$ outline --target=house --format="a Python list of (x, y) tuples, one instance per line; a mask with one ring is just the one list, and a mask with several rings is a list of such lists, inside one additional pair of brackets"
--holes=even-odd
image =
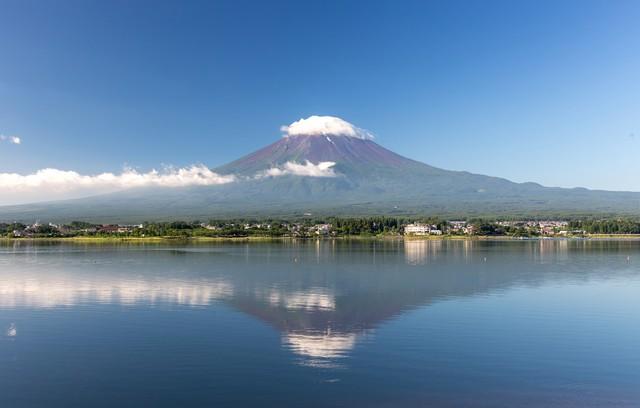
[(454, 229), (460, 229), (467, 225), (467, 222), (465, 221), (449, 221), (449, 223), (452, 227)]
[(119, 232), (119, 226), (117, 225), (103, 225), (99, 227), (98, 232), (103, 233), (115, 233)]
[(330, 233), (331, 229), (331, 224), (318, 224), (313, 227), (313, 230), (314, 228), (316, 234), (319, 235), (327, 235)]
[(59, 225), (61, 226), (56, 226), (59, 233), (64, 235), (72, 233), (73, 231), (71, 227), (67, 225)]
[(449, 230), (455, 232), (453, 233), (458, 233), (466, 231), (465, 230), (468, 226), (466, 221), (450, 221), (448, 222), (449, 226)]
[(465, 233), (463, 234), (472, 235), (474, 234), (476, 229), (474, 225), (468, 225), (464, 227), (462, 231)]

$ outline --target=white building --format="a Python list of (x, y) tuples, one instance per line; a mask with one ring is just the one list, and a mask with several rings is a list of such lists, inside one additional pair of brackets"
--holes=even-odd
[(409, 224), (404, 227), (404, 233), (407, 235), (429, 235), (432, 229), (432, 226), (428, 224), (416, 223), (412, 223), (414, 224)]

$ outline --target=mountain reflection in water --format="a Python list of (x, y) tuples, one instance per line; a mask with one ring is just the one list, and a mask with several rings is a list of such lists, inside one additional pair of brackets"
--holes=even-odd
[[(360, 339), (374, 337), (376, 328), (386, 321), (411, 309), (428, 305), (443, 299), (469, 296), (526, 285), (539, 285), (548, 280), (588, 280), (596, 272), (601, 279), (603, 271), (581, 268), (581, 258), (572, 259), (572, 254), (627, 253), (637, 250), (634, 243), (539, 240), (526, 242), (508, 242), (410, 240), (360, 242), (338, 241), (294, 242), (279, 244), (236, 244), (205, 246), (172, 247), (159, 245), (113, 246), (38, 245), (23, 243), (0, 247), (3, 262), (12, 266), (0, 268), (0, 308), (70, 308), (92, 304), (114, 304), (133, 307), (208, 307), (219, 301), (270, 325), (280, 331), (283, 346), (300, 357), (303, 365), (335, 367), (355, 349)], [(611, 269), (604, 274), (625, 273), (621, 262), (619, 270)], [(558, 268), (557, 263), (566, 263), (566, 267)]]

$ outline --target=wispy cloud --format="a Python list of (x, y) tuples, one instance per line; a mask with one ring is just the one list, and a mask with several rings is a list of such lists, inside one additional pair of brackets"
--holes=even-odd
[(0, 189), (3, 193), (0, 199), (0, 204), (12, 204), (57, 199), (75, 198), (133, 188), (146, 187), (166, 187), (207, 186), (225, 184), (236, 180), (235, 176), (218, 174), (203, 165), (194, 165), (184, 168), (167, 168), (162, 171), (152, 170), (148, 172), (139, 172), (133, 169), (125, 169), (121, 174), (103, 173), (95, 175), (83, 175), (74, 171), (68, 171), (50, 168), (40, 170), (32, 174), (24, 175), (13, 173), (0, 173)]
[(288, 162), (279, 167), (274, 167), (257, 174), (255, 178), (273, 177), (277, 177), (289, 175), (313, 177), (336, 177), (337, 175), (333, 168), (336, 163), (328, 161), (315, 164), (307, 160), (304, 164), (293, 162)]
[(16, 136), (11, 136), (0, 134), (0, 142), (6, 142), (18, 145), (21, 144), (21, 138)]
[(305, 119), (301, 119), (286, 126), (282, 126), (281, 129), (285, 137), (298, 136), (344, 136), (362, 139), (374, 139), (373, 134), (366, 130), (358, 127), (340, 118), (331, 116), (317, 116), (313, 115)]

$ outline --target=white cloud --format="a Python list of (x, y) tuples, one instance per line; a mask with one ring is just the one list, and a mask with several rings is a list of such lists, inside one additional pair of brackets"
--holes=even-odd
[(2, 141), (6, 141), (10, 143), (18, 145), (21, 144), (21, 138), (16, 136), (9, 136), (1, 134), (0, 135), (0, 142)]
[(336, 177), (337, 175), (332, 167), (337, 163), (328, 161), (315, 164), (307, 160), (304, 164), (293, 162), (288, 162), (280, 167), (274, 167), (264, 171), (256, 175), (256, 178), (273, 177), (277, 177), (289, 175), (313, 177)]
[(285, 137), (306, 135), (311, 136), (344, 136), (362, 139), (373, 139), (373, 134), (366, 130), (358, 127), (340, 118), (331, 116), (317, 116), (313, 115), (305, 119), (301, 119), (286, 126), (282, 126), (281, 129)]
[(94, 175), (82, 175), (74, 171), (67, 171), (50, 168), (40, 170), (32, 174), (24, 175), (13, 173), (0, 173), (0, 189), (3, 193), (0, 199), (0, 205), (23, 203), (47, 200), (84, 197), (92, 195), (139, 187), (165, 187), (206, 186), (224, 184), (235, 181), (236, 177), (232, 175), (219, 175), (203, 165), (193, 165), (185, 168), (167, 168), (161, 172), (154, 170), (145, 173), (141, 173), (133, 169), (125, 169), (121, 174), (105, 173)]
[[(251, 178), (217, 174), (204, 165), (193, 165), (185, 168), (167, 168), (162, 171), (152, 170), (148, 172), (140, 172), (134, 169), (126, 169), (120, 174), (108, 172), (95, 175), (84, 175), (77, 172), (50, 168), (41, 169), (31, 174), (23, 175), (15, 173), (0, 173), (0, 205), (11, 205), (86, 197), (140, 187), (163, 187), (170, 188), (190, 186), (211, 186), (243, 181)], [(321, 162), (317, 164), (307, 161), (304, 163), (288, 162), (281, 166), (268, 169), (256, 174), (252, 179), (261, 179), (288, 175), (310, 177), (338, 177), (333, 168), (336, 162)]]

